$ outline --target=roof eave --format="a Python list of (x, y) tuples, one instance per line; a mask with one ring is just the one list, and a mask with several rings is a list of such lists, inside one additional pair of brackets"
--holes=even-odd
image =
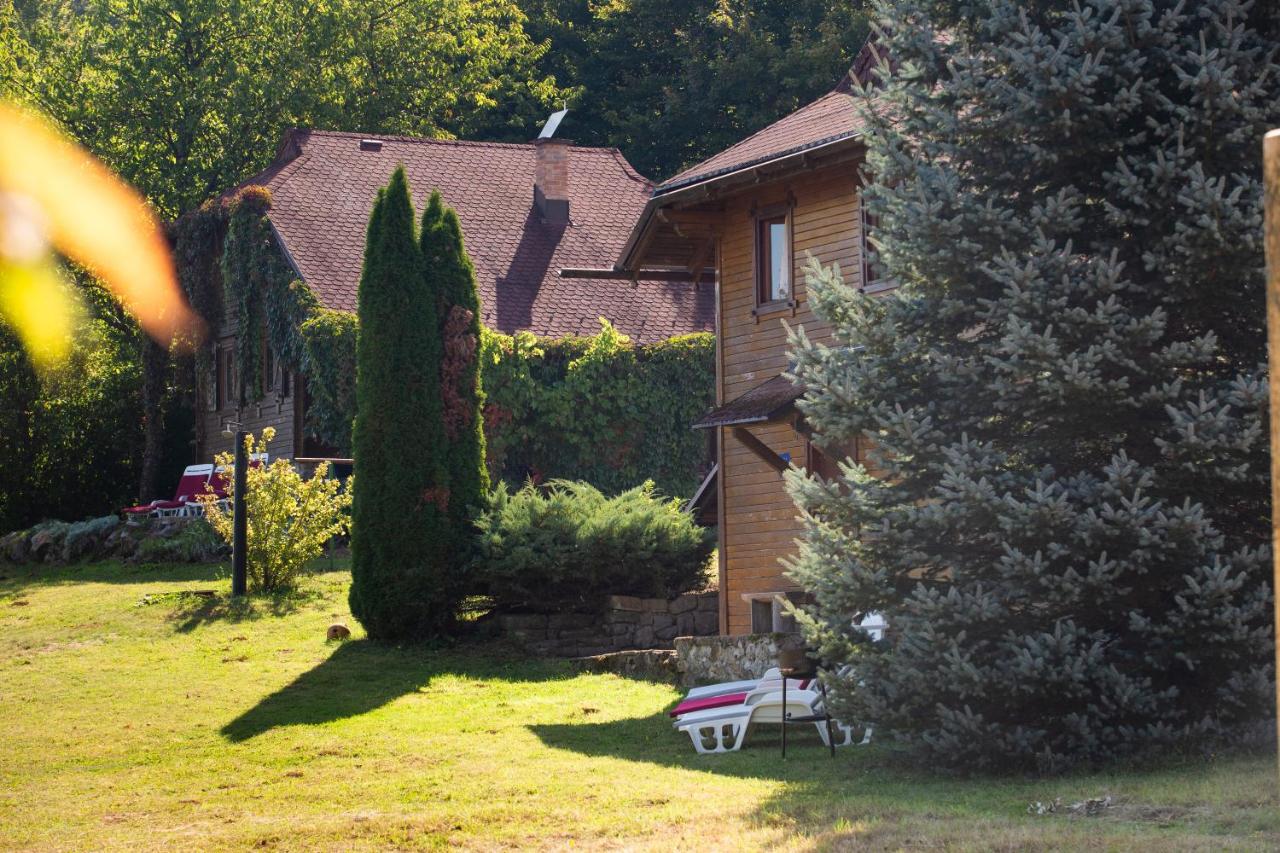
[(657, 210), (668, 206), (697, 190), (705, 190), (713, 186), (727, 184), (753, 177), (765, 169), (786, 171), (803, 168), (806, 160), (814, 155), (861, 144), (862, 136), (860, 130), (850, 132), (776, 155), (692, 178), (675, 184), (659, 185), (647, 202), (620, 253), (615, 269), (622, 271), (634, 270), (634, 253)]

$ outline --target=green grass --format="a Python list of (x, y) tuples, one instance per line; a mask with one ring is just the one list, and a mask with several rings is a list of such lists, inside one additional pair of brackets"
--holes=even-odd
[[(760, 732), (740, 755), (698, 756), (662, 715), (679, 694), (669, 685), (574, 673), (562, 662), (528, 660), (499, 645), (445, 649), (379, 647), (363, 639), (346, 608), (347, 573), (320, 570), (296, 596), (229, 605), (221, 568), (108, 566), (42, 570), (37, 575), (0, 565), (0, 767), (0, 849), (272, 848), (345, 850), (460, 846), (465, 848), (856, 849), (1275, 849), (1280, 846), (1280, 805), (1272, 756), (1218, 758), (1131, 771), (1053, 779), (962, 780), (905, 769), (885, 747), (842, 750), (833, 761), (807, 733), (783, 764), (773, 732)], [(1029, 802), (1114, 796), (1118, 804), (1099, 817), (1028, 816)], [(335, 619), (350, 623), (357, 634), (345, 644), (327, 644), (323, 631)], [(175, 593), (212, 589), (213, 598)]]

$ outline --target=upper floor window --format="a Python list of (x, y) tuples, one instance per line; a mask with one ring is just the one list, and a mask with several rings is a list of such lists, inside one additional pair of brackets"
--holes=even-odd
[(235, 351), (233, 347), (221, 347), (217, 350), (216, 367), (216, 400), (219, 408), (229, 408), (235, 405), (236, 387), (235, 378)]
[(792, 282), (791, 221), (789, 208), (784, 207), (774, 207), (761, 212), (756, 217), (756, 302), (758, 306), (780, 303), (785, 304), (792, 300), (793, 289)]
[(882, 287), (889, 284), (889, 276), (881, 263), (871, 255), (877, 250), (875, 232), (879, 226), (879, 217), (869, 212), (865, 205), (861, 205), (861, 248), (863, 283), (863, 288)]
[(264, 343), (263, 350), (263, 387), (265, 391), (271, 391), (275, 389), (276, 383), (276, 362), (273, 350), (269, 344)]

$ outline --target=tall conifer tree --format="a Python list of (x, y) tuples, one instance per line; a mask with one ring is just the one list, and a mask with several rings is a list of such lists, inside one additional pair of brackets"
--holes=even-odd
[(405, 171), (399, 167), (379, 196), (370, 219), (363, 270), (358, 290), (357, 409), (352, 441), (358, 468), (354, 479), (351, 609), (373, 639), (402, 640), (443, 633), (453, 620), (454, 602), (448, 592), (449, 572), (446, 463), (443, 453), (439, 368), (441, 353), (436, 296), (424, 286), (424, 263), (415, 235), (414, 213)]
[(447, 467), (448, 511), (453, 559), (464, 563), (473, 538), (472, 519), (476, 511), (483, 507), (489, 487), (483, 426), (483, 396), (479, 371), (480, 307), (473, 265), (466, 252), (460, 222), (455, 211), (445, 205), (439, 193), (433, 191), (424, 213), (420, 236), (428, 288), (437, 294), (442, 354), (440, 366), (443, 430), (442, 454)]
[[(1000, 764), (1049, 767), (1111, 758), (1165, 744), (1230, 738), (1271, 711), (1273, 693), (1261, 196), (1258, 141), (1280, 118), (1280, 70), (1258, 6), (1236, 0), (1192, 4), (1176, 0), (981, 0), (960, 4), (922, 0), (879, 3), (887, 78), (864, 111), (869, 149), (867, 203), (878, 219), (879, 258), (902, 287), (885, 299), (846, 288), (837, 271), (811, 268), (814, 311), (834, 325), (835, 343), (818, 346), (798, 330), (792, 337), (797, 376), (808, 389), (800, 407), (828, 449), (866, 440), (884, 480), (850, 464), (836, 483), (788, 475), (807, 530), (791, 574), (815, 595), (801, 620), (828, 657), (857, 662), (856, 675), (834, 683), (833, 704), (843, 717), (870, 721), (936, 760), (967, 768)], [(891, 638), (872, 644), (850, 625), (868, 610), (886, 614)]]

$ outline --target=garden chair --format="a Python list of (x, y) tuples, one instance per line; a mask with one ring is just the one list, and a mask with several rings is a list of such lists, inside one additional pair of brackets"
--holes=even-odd
[(209, 481), (214, 469), (212, 463), (187, 466), (177, 486), (173, 500), (156, 500), (146, 504), (124, 508), (122, 511), (127, 521), (143, 517), (166, 517), (185, 514), (185, 510), (189, 501), (202, 492)]
[[(216, 497), (218, 504), (225, 509), (229, 500), (231, 469), (226, 466), (218, 465), (213, 471), (206, 488), (195, 495), (186, 503), (185, 514), (194, 517), (202, 517), (205, 513), (205, 506), (198, 498), (202, 495), (211, 493)], [(250, 456), (249, 467), (259, 467), (267, 463), (268, 453), (257, 453)]]
[[(788, 689), (785, 694), (780, 688), (770, 685), (748, 693), (742, 703), (688, 712), (682, 715), (675, 722), (676, 729), (689, 735), (695, 750), (702, 755), (739, 751), (752, 727), (758, 724), (782, 724), (786, 718), (820, 718), (823, 710), (823, 695), (815, 689)], [(830, 721), (835, 735), (834, 746), (854, 745), (854, 728), (837, 721)], [(833, 748), (833, 741), (825, 719), (812, 721), (824, 745)], [(861, 744), (870, 743), (871, 729), (867, 728)]]

